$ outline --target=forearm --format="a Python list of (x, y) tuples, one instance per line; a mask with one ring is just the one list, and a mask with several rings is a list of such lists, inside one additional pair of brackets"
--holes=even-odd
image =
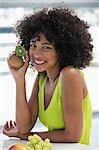
[(16, 120), (17, 126), (21, 133), (22, 132), (29, 132), (30, 127), (31, 123), (30, 113), (26, 97), (26, 91), (25, 84), (25, 80), (23, 77), (21, 80), (16, 82)]
[(57, 142), (65, 142), (70, 143), (68, 142), (74, 143), (79, 142), (80, 138), (77, 134), (74, 135), (65, 131), (66, 130), (54, 130), (54, 131), (40, 132), (31, 132), (27, 134), (22, 135), (21, 133), (19, 137), (22, 139), (26, 139), (27, 140), (29, 135), (39, 134), (37, 135), (41, 136), (41, 137), (44, 141), (45, 138), (49, 138), (51, 142), (54, 142), (52, 143)]

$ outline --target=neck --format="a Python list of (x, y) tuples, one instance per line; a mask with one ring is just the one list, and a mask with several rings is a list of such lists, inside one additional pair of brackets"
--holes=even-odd
[(57, 81), (58, 77), (60, 73), (59, 71), (52, 74), (48, 73), (47, 72), (48, 80), (50, 83), (55, 83), (53, 82)]

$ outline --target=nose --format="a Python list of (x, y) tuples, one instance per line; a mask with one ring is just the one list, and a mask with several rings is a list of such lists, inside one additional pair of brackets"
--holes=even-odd
[(42, 56), (41, 49), (39, 48), (37, 48), (34, 53), (34, 57), (36, 58), (40, 58)]
[(30, 55), (30, 56), (34, 56), (36, 58), (40, 58), (42, 56), (42, 52), (41, 48), (37, 47), (36, 47), (34, 51), (31, 47), (29, 51)]

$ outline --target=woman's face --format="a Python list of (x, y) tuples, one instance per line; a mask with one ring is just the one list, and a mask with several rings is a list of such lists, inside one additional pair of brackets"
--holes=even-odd
[(55, 69), (53, 68), (58, 66), (57, 58), (57, 54), (55, 49), (52, 43), (49, 42), (46, 38), (44, 34), (41, 33), (39, 34), (30, 41), (30, 47), (29, 52), (30, 60), (32, 61), (35, 68), (38, 72), (48, 71), (52, 69)]

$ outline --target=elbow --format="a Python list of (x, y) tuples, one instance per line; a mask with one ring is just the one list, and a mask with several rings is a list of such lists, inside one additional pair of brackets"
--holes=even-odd
[(81, 134), (76, 132), (75, 133), (71, 133), (71, 136), (70, 134), (72, 141), (72, 142), (77, 143), (79, 142), (81, 138)]
[[(76, 132), (70, 131), (71, 132), (66, 131), (65, 134), (66, 135), (68, 135), (65, 137), (68, 137), (68, 142), (73, 143), (79, 143), (79, 142), (81, 138), (81, 133), (80, 132)], [(66, 141), (67, 143), (67, 138)]]
[(76, 130), (72, 131), (72, 134), (73, 140), (75, 143), (79, 143), (81, 139), (82, 135), (82, 129), (78, 128), (78, 130)]
[(71, 138), (73, 143), (79, 143), (80, 140), (80, 136), (76, 135), (73, 135), (72, 138)]

